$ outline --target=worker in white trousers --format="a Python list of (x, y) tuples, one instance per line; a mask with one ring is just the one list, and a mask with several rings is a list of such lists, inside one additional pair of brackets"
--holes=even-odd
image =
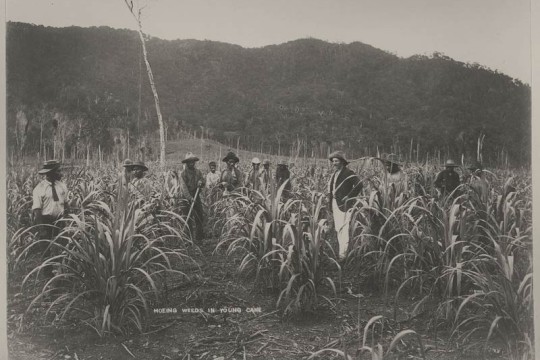
[(350, 163), (346, 160), (344, 152), (337, 151), (330, 154), (329, 158), (334, 169), (334, 173), (330, 180), (328, 188), (328, 199), (331, 206), (335, 231), (337, 232), (339, 251), (339, 259), (342, 260), (346, 258), (349, 242), (349, 226), (352, 209), (356, 201), (357, 196), (359, 195), (362, 189), (362, 184), (358, 176), (346, 166)]

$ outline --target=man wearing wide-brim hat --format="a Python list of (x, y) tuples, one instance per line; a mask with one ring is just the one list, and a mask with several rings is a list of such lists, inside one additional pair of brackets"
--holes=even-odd
[(472, 191), (476, 194), (477, 198), (484, 204), (488, 201), (490, 192), (488, 183), (484, 176), (483, 165), (479, 161), (475, 161), (475, 162), (467, 168), (471, 171), (467, 183)]
[(331, 162), (334, 169), (334, 172), (328, 184), (328, 199), (333, 217), (334, 226), (338, 236), (339, 254), (339, 259), (344, 259), (347, 253), (349, 241), (349, 227), (351, 212), (354, 205), (362, 189), (362, 183), (359, 177), (350, 169), (346, 166), (350, 163), (346, 160), (345, 154), (341, 151), (337, 151), (330, 154), (328, 158)]
[(458, 167), (452, 159), (448, 159), (444, 165), (446, 170), (443, 170), (438, 174), (434, 183), (435, 187), (440, 191), (443, 196), (446, 196), (453, 193), (460, 184), (461, 183), (459, 174), (453, 170)]
[(131, 193), (139, 200), (145, 201), (150, 199), (155, 192), (152, 185), (151, 181), (145, 177), (145, 173), (149, 170), (143, 161), (135, 161), (130, 165), (125, 166), (130, 172), (132, 177), (129, 188)]
[(191, 233), (197, 242), (201, 242), (204, 237), (204, 230), (203, 226), (204, 222), (204, 212), (202, 204), (202, 196), (201, 191), (204, 187), (206, 183), (205, 179), (202, 173), (199, 169), (196, 169), (196, 163), (200, 159), (193, 154), (194, 153), (188, 152), (182, 161), (185, 166), (183, 171), (181, 172), (179, 181), (180, 189), (181, 210), (184, 216), (188, 216), (189, 214), (188, 225)]
[(68, 191), (67, 187), (61, 180), (62, 176), (61, 169), (61, 164), (56, 160), (48, 160), (43, 164), (42, 169), (37, 172), (45, 177), (33, 190), (33, 202), (32, 207), (35, 225), (42, 225), (39, 230), (39, 238), (51, 240), (58, 234), (58, 228), (54, 226), (55, 222), (61, 218), (67, 211), (67, 201)]
[(252, 189), (256, 191), (260, 191), (261, 189), (261, 184), (262, 182), (260, 177), (261, 175), (260, 166), (261, 162), (259, 158), (255, 156), (252, 160), (252, 168), (249, 172), (247, 177), (246, 186), (247, 187)]
[(220, 182), (220, 186), (226, 190), (226, 192), (230, 192), (234, 190), (243, 186), (244, 182), (244, 174), (235, 166), (239, 162), (239, 158), (233, 152), (229, 152), (222, 160), (227, 164), (227, 168), (222, 172)]
[(385, 181), (384, 185), (393, 190), (396, 196), (407, 191), (407, 184), (408, 180), (406, 174), (402, 170), (402, 165), (397, 156), (393, 154), (384, 155), (380, 158), (376, 158), (383, 162), (386, 170), (385, 177)]
[(123, 169), (120, 174), (120, 186), (126, 190), (128, 185), (132, 179), (133, 174), (132, 173), (132, 169), (133, 161), (129, 159), (125, 159), (122, 164)]

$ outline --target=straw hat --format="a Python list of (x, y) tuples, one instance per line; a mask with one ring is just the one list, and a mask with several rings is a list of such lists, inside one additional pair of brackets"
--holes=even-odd
[(199, 158), (195, 156), (192, 152), (188, 152), (185, 156), (184, 160), (182, 160), (182, 163), (194, 162), (199, 161)]
[(336, 152), (332, 152), (328, 157), (328, 158), (330, 161), (335, 158), (336, 158), (342, 161), (345, 165), (349, 164), (349, 163), (346, 159), (344, 152), (340, 151), (334, 151)]
[(454, 161), (450, 159), (448, 160), (447, 160), (444, 166), (447, 167), (459, 167), (459, 165), (456, 165)]
[(261, 162), (259, 158), (255, 157), (252, 159), (252, 164), (260, 164)]
[(45, 174), (55, 170), (57, 170), (60, 168), (61, 164), (56, 160), (48, 160), (44, 162), (42, 169), (37, 172), (40, 174)]

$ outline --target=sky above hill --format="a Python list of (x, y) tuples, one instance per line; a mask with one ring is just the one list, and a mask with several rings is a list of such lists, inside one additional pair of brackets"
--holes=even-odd
[[(436, 51), (461, 61), (481, 64), (531, 84), (530, 0), (284, 0), (140, 0), (143, 30), (150, 35), (165, 39), (192, 39), (221, 41), (248, 47), (259, 47), (309, 37), (334, 42), (348, 42), (359, 41), (404, 57), (416, 54), (430, 54)], [(60, 27), (76, 25), (84, 27), (105, 25), (117, 28), (135, 29), (136, 25), (123, 0), (6, 0), (6, 20)]]

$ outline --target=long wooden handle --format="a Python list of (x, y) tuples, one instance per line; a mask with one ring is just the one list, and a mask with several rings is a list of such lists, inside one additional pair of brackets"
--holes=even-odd
[(186, 220), (186, 224), (187, 224), (190, 218), (190, 216), (192, 212), (194, 205), (199, 193), (200, 187), (197, 187), (197, 189), (194, 197), (189, 211)]

